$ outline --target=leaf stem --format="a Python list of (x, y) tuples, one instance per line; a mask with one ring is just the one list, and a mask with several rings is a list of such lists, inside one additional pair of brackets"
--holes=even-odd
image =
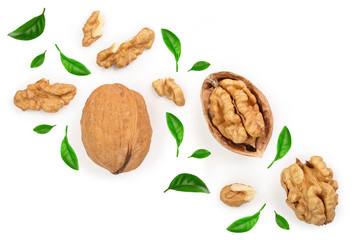
[(263, 210), (266, 205), (266, 204), (265, 202), (259, 211), (260, 212)]
[(266, 168), (269, 169), (271, 167), (276, 160), (272, 160), (274, 161)]
[(178, 157), (179, 151), (179, 147), (177, 147), (177, 152), (176, 157)]
[(56, 43), (55, 45), (56, 47), (59, 52), (61, 53), (61, 51), (57, 45)]
[(176, 61), (176, 72), (178, 72), (178, 61)]
[(165, 190), (164, 193), (166, 193), (169, 189), (169, 188)]
[(44, 7), (42, 14), (42, 16), (45, 12), (46, 7), (45, 9)]

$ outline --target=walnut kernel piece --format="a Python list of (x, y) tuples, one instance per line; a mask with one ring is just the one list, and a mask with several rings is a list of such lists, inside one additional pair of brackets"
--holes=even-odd
[(86, 47), (90, 46), (90, 45), (102, 36), (102, 29), (105, 22), (104, 18), (101, 14), (100, 16), (100, 11), (94, 11), (87, 21), (86, 22), (83, 28), (84, 37), (82, 41), (82, 45)]
[(311, 159), (304, 164), (297, 159), (295, 164), (293, 164), (283, 170), (281, 174), (281, 186), (285, 189), (287, 196), (286, 202), (294, 211), (298, 219), (314, 225), (323, 225), (332, 222), (335, 216), (335, 208), (338, 203), (338, 195), (336, 192), (338, 185), (337, 181), (333, 180), (333, 173), (331, 169), (326, 167), (326, 165), (322, 158), (318, 156), (312, 156)]
[(165, 96), (170, 100), (174, 101), (175, 104), (179, 106), (184, 106), (185, 104), (185, 99), (182, 90), (179, 85), (175, 83), (174, 79), (170, 78), (165, 78), (165, 80), (161, 79), (159, 79), (153, 82), (152, 85), (154, 89), (160, 97), (161, 96), (167, 95)]
[(14, 104), (18, 107), (24, 111), (29, 109), (38, 111), (42, 109), (46, 112), (56, 112), (64, 106), (68, 104), (74, 97), (76, 93), (76, 87), (70, 84), (57, 83), (50, 85), (48, 80), (43, 78), (35, 83), (27, 86), (27, 89), (17, 91), (14, 97)]
[(115, 64), (119, 69), (126, 66), (137, 58), (137, 56), (143, 53), (144, 49), (150, 49), (153, 43), (155, 35), (154, 31), (148, 28), (143, 28), (132, 40), (125, 42), (120, 45), (119, 43), (115, 43), (109, 48), (102, 51), (97, 54), (97, 64), (102, 67), (108, 68)]
[(229, 72), (217, 72), (209, 75), (205, 80), (202, 86), (201, 97), (203, 113), (208, 124), (209, 130), (218, 142), (228, 149), (234, 152), (249, 156), (261, 157), (271, 137), (273, 128), (273, 118), (270, 106), (266, 98), (259, 89), (255, 86), (247, 79), (239, 75)]
[(226, 204), (233, 207), (238, 207), (245, 203), (249, 202), (254, 199), (256, 191), (250, 186), (238, 183), (233, 183), (235, 184), (228, 185), (223, 188), (220, 194), (220, 199)]

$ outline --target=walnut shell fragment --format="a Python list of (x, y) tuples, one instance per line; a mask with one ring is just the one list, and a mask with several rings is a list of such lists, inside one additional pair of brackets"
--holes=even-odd
[(235, 184), (228, 185), (224, 187), (221, 191), (220, 196), (220, 198), (226, 205), (234, 207), (238, 207), (245, 203), (249, 202), (254, 199), (256, 191), (250, 186), (238, 183), (233, 183)]
[(44, 78), (33, 84), (29, 84), (25, 90), (21, 90), (17, 91), (14, 97), (14, 104), (18, 107), (24, 111), (29, 109), (38, 111), (42, 109), (43, 111), (48, 112), (56, 112), (64, 106), (68, 104), (73, 99), (76, 94), (76, 88), (74, 85), (68, 84), (57, 83), (50, 85), (48, 80), (44, 79)]
[(155, 34), (154, 31), (148, 28), (143, 28), (134, 38), (129, 41), (125, 42), (120, 45), (119, 43), (115, 43), (109, 48), (102, 51), (97, 54), (97, 64), (102, 67), (108, 68), (115, 64), (119, 69), (126, 66), (137, 58), (137, 56), (143, 53), (144, 49), (150, 49), (154, 41)]
[(153, 82), (152, 85), (154, 89), (159, 96), (165, 96), (170, 100), (171, 100), (178, 106), (184, 106), (185, 104), (185, 99), (182, 90), (179, 85), (175, 83), (174, 79), (170, 78), (165, 78), (165, 80), (163, 79), (159, 79)]
[(100, 16), (100, 11), (94, 11), (86, 22), (82, 30), (83, 30), (84, 36), (82, 41), (82, 45), (85, 47), (89, 46), (98, 39), (102, 36), (102, 29), (105, 22), (104, 18), (101, 14)]
[(331, 169), (326, 167), (326, 165), (322, 158), (318, 156), (312, 156), (311, 159), (304, 164), (303, 165), (298, 158), (295, 163), (286, 168), (281, 172), (281, 186), (285, 189), (287, 196), (286, 202), (289, 207), (293, 209), (298, 219), (314, 225), (323, 225), (332, 222), (335, 216), (335, 208), (338, 203), (338, 195), (336, 192), (338, 185), (337, 181), (333, 180), (333, 173)]
[(271, 137), (273, 129), (273, 115), (269, 104), (263, 93), (247, 79), (239, 75), (226, 71), (210, 74), (203, 83), (201, 91), (201, 97), (203, 113), (208, 124), (209, 130), (217, 141), (226, 148), (236, 153), (249, 156), (262, 157), (262, 156)]
[(82, 142), (89, 157), (97, 164), (115, 174), (126, 172), (136, 169), (143, 161), (149, 151), (152, 134), (152, 130), (149, 117), (144, 99), (138, 92), (129, 89), (125, 86), (121, 84), (107, 84), (99, 87), (93, 91), (87, 100), (82, 113), (81, 124)]

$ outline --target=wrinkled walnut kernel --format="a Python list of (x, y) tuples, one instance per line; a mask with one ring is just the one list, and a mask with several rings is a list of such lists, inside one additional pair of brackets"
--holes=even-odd
[(105, 22), (104, 18), (101, 14), (100, 16), (100, 11), (94, 11), (85, 24), (83, 28), (84, 37), (82, 41), (82, 45), (86, 47), (89, 46), (98, 39), (102, 36), (102, 28)]
[(265, 127), (263, 117), (259, 109), (256, 98), (241, 80), (224, 79), (220, 81), (220, 86), (215, 88), (210, 97), (210, 110), (212, 117), (212, 122), (222, 134), (225, 137), (237, 144), (243, 143), (255, 147), (256, 138), (260, 136)]
[(263, 154), (270, 140), (273, 129), (273, 118), (270, 106), (264, 94), (253, 84), (247, 79), (239, 75), (229, 72), (224, 71), (211, 74), (204, 80), (201, 91), (201, 98), (203, 113), (211, 133), (218, 142), (226, 148), (234, 152), (248, 156), (261, 157)]
[(297, 159), (296, 163), (283, 170), (281, 174), (281, 186), (285, 189), (287, 196), (286, 202), (294, 211), (298, 219), (316, 225), (323, 225), (332, 222), (335, 216), (335, 208), (338, 203), (338, 195), (336, 192), (338, 185), (337, 181), (333, 180), (333, 173), (331, 169), (326, 167), (326, 165), (322, 158), (318, 156), (312, 156), (311, 159), (304, 164)]
[(164, 95), (170, 100), (174, 101), (175, 104), (179, 106), (184, 106), (185, 104), (185, 99), (182, 90), (179, 85), (176, 84), (172, 78), (165, 78), (165, 80), (161, 79), (159, 79), (153, 82), (152, 85), (154, 89), (157, 93), (160, 96), (164, 96)]
[(14, 97), (14, 104), (18, 107), (24, 111), (29, 109), (38, 111), (42, 109), (46, 112), (56, 112), (64, 106), (68, 104), (74, 97), (76, 93), (76, 87), (70, 84), (57, 83), (50, 85), (48, 80), (43, 78), (35, 83), (27, 86), (27, 89), (17, 91)]
[(143, 53), (144, 49), (150, 49), (153, 43), (155, 35), (154, 31), (148, 28), (143, 28), (132, 40), (125, 42), (120, 45), (119, 43), (115, 43), (109, 48), (102, 51), (97, 54), (97, 64), (102, 67), (108, 68), (115, 64), (119, 69), (126, 66), (137, 58), (137, 56)]
[(220, 199), (226, 204), (233, 207), (238, 207), (242, 205), (244, 203), (246, 203), (254, 199), (256, 191), (250, 186), (238, 183), (233, 183), (235, 184), (228, 185), (223, 188), (220, 194)]

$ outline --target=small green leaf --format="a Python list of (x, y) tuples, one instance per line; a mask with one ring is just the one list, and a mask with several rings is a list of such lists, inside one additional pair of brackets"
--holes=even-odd
[(278, 138), (277, 147), (277, 153), (274, 160), (273, 161), (267, 168), (269, 168), (272, 166), (274, 162), (280, 159), (285, 156), (290, 149), (292, 144), (291, 135), (289, 129), (285, 126), (284, 126)]
[(78, 161), (77, 157), (73, 149), (69, 144), (67, 134), (68, 126), (67, 127), (66, 125), (65, 136), (61, 144), (61, 156), (64, 162), (70, 167), (75, 170), (79, 170)]
[(275, 219), (278, 226), (283, 229), (288, 230), (290, 229), (289, 224), (285, 218), (278, 214), (276, 213), (278, 212), (274, 211), (275, 213)]
[(183, 125), (179, 119), (174, 115), (168, 112), (166, 112), (166, 118), (168, 127), (171, 133), (175, 139), (177, 144), (177, 152), (176, 157), (178, 157), (180, 144), (182, 143), (184, 134), (184, 129)]
[(91, 74), (91, 73), (86, 67), (86, 66), (76, 60), (66, 57), (61, 51), (57, 45), (56, 43), (55, 45), (60, 54), (62, 64), (69, 73), (80, 76), (83, 76)]
[(43, 125), (39, 125), (34, 128), (33, 131), (39, 134), (45, 134), (49, 132), (52, 128), (56, 126), (57, 125), (51, 125), (41, 124)]
[(45, 59), (45, 57), (46, 49), (45, 52), (37, 56), (32, 60), (31, 65), (30, 67), (32, 68), (36, 68), (42, 65)]
[(188, 73), (190, 71), (201, 71), (207, 69), (210, 65), (211, 64), (205, 61), (199, 61), (195, 63), (189, 71), (188, 69)]
[(22, 25), (12, 32), (7, 35), (11, 37), (18, 40), (31, 40), (36, 38), (40, 36), (43, 32), (45, 28), (45, 17), (44, 12), (45, 14), (45, 9), (44, 7), (42, 14), (33, 18)]
[(182, 173), (175, 177), (172, 181), (169, 186), (164, 192), (164, 193), (169, 190), (181, 191), (186, 192), (195, 192), (210, 193), (210, 192), (205, 184), (201, 179), (194, 175), (186, 173)]
[(260, 210), (256, 213), (254, 215), (242, 218), (232, 223), (227, 229), (227, 230), (231, 232), (238, 233), (246, 232), (252, 229), (256, 224), (259, 218), (260, 214), (260, 213), (265, 206), (267, 204), (265, 203)]
[(204, 158), (208, 157), (211, 153), (211, 152), (205, 149), (199, 149), (197, 150), (190, 156), (187, 158)]
[(166, 29), (161, 29), (163, 40), (168, 49), (172, 52), (175, 58), (176, 62), (176, 72), (178, 72), (178, 63), (181, 53), (181, 44), (179, 38), (172, 32)]

